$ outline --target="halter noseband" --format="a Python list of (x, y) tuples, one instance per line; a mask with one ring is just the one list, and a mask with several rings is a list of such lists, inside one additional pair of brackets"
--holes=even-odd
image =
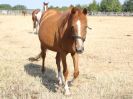
[(71, 36), (75, 39), (81, 39), (84, 43), (85, 40), (86, 39), (77, 35), (73, 35)]

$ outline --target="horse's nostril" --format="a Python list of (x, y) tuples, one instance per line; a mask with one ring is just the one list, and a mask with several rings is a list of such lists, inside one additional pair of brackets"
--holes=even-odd
[(84, 46), (82, 50), (84, 51)]
[(83, 53), (84, 49), (84, 47), (79, 47), (81, 48), (76, 48), (76, 52), (80, 54)]

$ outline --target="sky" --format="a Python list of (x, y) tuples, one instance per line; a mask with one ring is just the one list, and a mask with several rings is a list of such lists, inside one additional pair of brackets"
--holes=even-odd
[[(19, 4), (24, 5), (29, 9), (33, 9), (40, 8), (41, 9), (44, 1), (45, 2), (49, 2), (49, 6), (52, 6), (50, 5), (55, 6), (60, 6), (58, 7), (64, 6), (68, 6), (72, 4), (73, 5), (82, 4), (80, 5), (84, 4), (88, 4), (92, 2), (94, 0), (0, 0), (0, 4), (10, 4), (11, 6), (18, 5)], [(122, 3), (126, 0), (118, 0)], [(95, 1), (99, 2), (102, 0), (97, 0)]]

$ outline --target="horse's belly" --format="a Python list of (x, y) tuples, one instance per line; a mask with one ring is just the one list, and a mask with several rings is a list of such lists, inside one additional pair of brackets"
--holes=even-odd
[[(52, 37), (48, 35), (43, 35), (45, 36), (41, 35), (43, 36), (39, 37), (40, 38), (41, 46), (47, 49), (54, 51), (58, 51), (60, 48), (57, 42), (58, 41), (55, 41), (54, 37)], [(55, 35), (53, 34), (52, 34), (50, 35)]]
[(49, 43), (44, 42), (43, 44), (43, 42), (41, 43), (42, 47), (46, 48), (44, 49), (49, 49), (49, 50), (58, 52), (60, 49), (59, 47)]

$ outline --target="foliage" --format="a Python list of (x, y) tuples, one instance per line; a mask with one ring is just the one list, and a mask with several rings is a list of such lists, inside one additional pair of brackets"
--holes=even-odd
[(12, 8), (14, 10), (26, 10), (27, 9), (26, 6), (22, 5), (17, 5)]
[(133, 0), (126, 0), (123, 5), (123, 11), (125, 11), (128, 12), (126, 11), (133, 12)]
[(120, 12), (122, 8), (121, 3), (120, 4), (119, 0), (102, 0), (100, 4), (100, 10), (103, 12)]
[(10, 9), (17, 10), (26, 10), (26, 6), (22, 5), (15, 5), (13, 8), (11, 5), (7, 4), (0, 4), (0, 10), (12, 10)]
[[(125, 0), (124, 4), (122, 6), (119, 0), (101, 0), (101, 2), (99, 3), (96, 2), (96, 0), (92, 0), (94, 1), (90, 4), (82, 5), (79, 4), (75, 5), (76, 7), (81, 8), (87, 8), (89, 12), (90, 11), (97, 12), (97, 11), (106, 12), (118, 12), (122, 11), (129, 12), (127, 11), (132, 12), (133, 12), (133, 0)], [(23, 10), (27, 9), (26, 6), (22, 5), (15, 5), (13, 8), (11, 5), (7, 4), (0, 4), (0, 10), (11, 10), (9, 9), (18, 10)], [(69, 7), (65, 6), (59, 7), (50, 6), (49, 8), (57, 9), (61, 11), (63, 11), (67, 9)], [(74, 5), (69, 5), (72, 6)]]
[(12, 9), (11, 5), (7, 4), (0, 4), (0, 10), (8, 10)]
[(89, 3), (88, 10), (91, 11), (95, 12), (99, 10), (99, 4), (97, 4), (95, 0), (93, 0), (93, 1), (90, 5)]

